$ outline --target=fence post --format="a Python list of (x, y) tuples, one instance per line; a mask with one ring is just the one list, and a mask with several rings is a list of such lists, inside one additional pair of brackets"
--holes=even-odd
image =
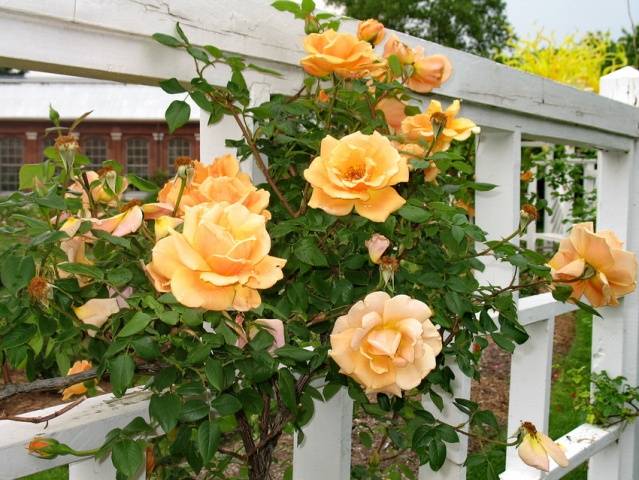
[[(597, 175), (597, 229), (613, 229), (630, 251), (639, 252), (639, 156), (638, 143), (635, 139), (634, 147), (627, 152), (611, 151), (601, 151), (598, 156)], [(631, 385), (639, 385), (639, 292), (635, 291), (623, 298), (619, 307), (598, 309), (604, 318), (593, 318), (592, 371), (606, 371), (612, 376), (623, 375)], [(639, 423), (635, 422), (625, 428), (617, 443), (612, 444), (590, 460), (588, 478), (592, 480), (602, 479), (621, 480), (639, 478)], [(639, 106), (639, 71), (631, 67), (627, 67), (600, 78), (600, 95), (633, 105)]]
[(327, 402), (315, 401), (315, 415), (303, 429), (306, 439), (297, 447), (298, 434), (294, 439), (293, 470), (293, 479), (298, 480), (350, 480), (351, 454), (351, 438), (353, 403), (346, 389), (342, 388), (338, 393)]

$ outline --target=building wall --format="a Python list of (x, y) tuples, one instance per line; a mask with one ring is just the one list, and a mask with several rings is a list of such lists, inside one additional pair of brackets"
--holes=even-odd
[[(99, 168), (102, 161), (109, 159), (122, 163), (125, 172), (148, 178), (174, 174), (173, 163), (176, 157), (181, 156), (199, 157), (199, 126), (196, 121), (186, 125), (170, 135), (164, 122), (131, 122), (85, 121), (76, 130), (81, 152), (91, 159), (92, 167)], [(36, 163), (43, 161), (45, 148), (53, 144), (56, 136), (55, 132), (46, 133), (46, 129), (51, 127), (51, 122), (44, 121), (0, 121), (0, 191), (12, 191), (17, 189), (19, 168), (24, 163)]]

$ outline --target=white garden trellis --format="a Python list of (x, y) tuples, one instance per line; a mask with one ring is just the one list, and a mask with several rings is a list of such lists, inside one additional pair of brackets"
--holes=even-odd
[[(174, 76), (187, 82), (193, 75), (193, 62), (185, 53), (157, 45), (150, 37), (155, 32), (171, 33), (178, 20), (194, 44), (212, 44), (284, 73), (281, 79), (253, 72), (247, 79), (256, 102), (266, 99), (271, 92), (292, 93), (299, 87), (302, 77), (300, 68), (302, 25), (286, 14), (273, 10), (265, 0), (222, 1), (215, 0), (0, 0), (0, 65), (150, 85)], [(639, 111), (635, 108), (639, 89), (639, 71), (626, 68), (602, 78), (602, 95), (619, 101), (565, 87), (474, 56), (401, 35), (409, 45), (423, 45), (427, 52), (448, 54), (456, 74), (436, 95), (444, 99), (461, 98), (464, 102), (464, 115), (475, 120), (482, 128), (477, 156), (477, 180), (498, 184), (496, 190), (476, 194), (477, 223), (494, 239), (509, 234), (519, 222), (519, 177), (522, 139), (600, 147), (598, 170), (598, 228), (613, 228), (632, 251), (639, 251)], [(107, 396), (90, 399), (47, 426), (0, 421), (0, 479), (11, 479), (76, 460), (70, 456), (47, 461), (28, 456), (24, 448), (33, 434), (44, 433), (83, 449), (98, 446), (108, 431), (146, 413), (145, 393), (136, 391), (120, 400)], [(547, 430), (554, 316), (575, 308), (555, 302), (548, 293), (519, 300), (520, 319), (532, 338), (515, 352), (512, 363), (508, 430), (512, 433), (523, 419)], [(340, 393), (327, 404), (318, 404), (304, 444), (294, 452), (294, 477), (299, 480), (344, 480), (349, 478), (352, 405), (346, 394)], [(573, 467), (589, 459), (589, 479), (631, 480), (639, 477), (639, 426), (605, 430), (584, 424), (562, 438)], [(628, 295), (618, 309), (601, 309), (605, 319), (595, 319), (593, 331), (593, 369), (626, 376), (631, 384), (639, 384), (639, 293)], [(230, 121), (208, 128), (206, 114), (201, 121), (201, 158), (207, 161), (225, 151), (224, 139), (240, 137)], [(464, 480), (467, 443), (464, 438), (459, 445), (450, 445), (447, 463), (436, 473), (423, 466), (419, 479)], [(87, 459), (70, 465), (70, 479), (114, 479), (114, 473), (109, 461), (99, 464)], [(512, 451), (501, 479), (561, 478), (568, 470), (555, 467), (545, 476), (523, 465)], [(512, 267), (490, 261), (480, 280), (498, 285), (510, 281)], [(457, 397), (469, 397), (470, 382), (460, 374), (455, 384)], [(229, 72), (219, 66), (211, 72), (210, 82), (225, 85)], [(451, 423), (462, 420), (452, 408), (441, 414)], [(0, 107), (11, 110), (11, 103)]]

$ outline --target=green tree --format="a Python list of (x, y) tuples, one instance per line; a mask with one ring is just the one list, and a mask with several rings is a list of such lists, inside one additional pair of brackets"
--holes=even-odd
[(483, 56), (489, 57), (496, 51), (505, 47), (510, 34), (510, 26), (506, 17), (504, 0), (396, 0), (390, 3), (378, 0), (329, 0), (330, 4), (344, 6), (346, 14), (355, 18), (363, 19), (374, 18), (382, 22), (386, 27), (447, 46)]

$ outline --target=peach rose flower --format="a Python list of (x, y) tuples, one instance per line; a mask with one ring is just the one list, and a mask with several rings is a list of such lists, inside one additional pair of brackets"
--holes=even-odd
[(406, 82), (406, 86), (413, 91), (420, 93), (428, 93), (434, 88), (440, 87), (443, 83), (447, 81), (452, 72), (452, 65), (446, 56), (442, 55), (431, 55), (427, 56), (422, 53), (420, 49), (415, 52), (415, 59), (413, 65), (413, 72)]
[(179, 302), (188, 307), (212, 310), (231, 310), (245, 311), (257, 307), (261, 302), (258, 290), (271, 287), (283, 277), (282, 269), (287, 260), (267, 255), (272, 244), (265, 227), (266, 219), (261, 215), (252, 212), (242, 204), (206, 203), (186, 208), (182, 234), (169, 228), (169, 235), (157, 242), (152, 252), (152, 261), (145, 267), (157, 291), (171, 292)]
[(329, 354), (340, 367), (340, 372), (353, 378), (364, 387), (367, 393), (380, 392), (401, 396), (403, 391), (416, 388), (436, 365), (435, 358), (442, 350), (442, 340), (437, 328), (430, 322), (431, 311), (426, 304), (405, 295), (399, 295), (391, 298), (386, 292), (373, 292), (354, 305), (347, 314), (337, 319), (330, 337), (331, 347)]
[(397, 57), (402, 64), (412, 64), (415, 60), (415, 51), (409, 47), (399, 40), (397, 36), (393, 34), (387, 41), (384, 46), (384, 50), (383, 55), (385, 59), (393, 55), (397, 56)]
[(609, 305), (617, 305), (619, 297), (634, 291), (636, 287), (637, 261), (634, 253), (623, 250), (623, 244), (613, 232), (608, 230), (595, 233), (592, 222), (587, 222), (574, 225), (569, 236), (561, 241), (558, 251), (549, 262), (552, 278), (556, 283), (569, 285), (573, 288), (572, 297), (578, 300), (584, 294), (592, 306), (597, 307)]
[(133, 205), (132, 207), (121, 213), (111, 217), (102, 219), (93, 219), (93, 229), (104, 231), (116, 237), (121, 237), (137, 231), (142, 225), (144, 218), (144, 214), (142, 208), (137, 205)]
[(358, 39), (368, 42), (374, 46), (382, 42), (385, 35), (384, 25), (378, 21), (374, 19), (369, 19), (358, 24), (357, 35)]
[[(269, 191), (258, 189), (253, 185), (249, 175), (240, 171), (239, 161), (232, 155), (228, 154), (215, 159), (211, 165), (205, 165), (196, 160), (192, 161), (193, 175), (183, 192), (177, 214), (179, 216), (184, 215), (185, 208), (208, 202), (216, 202), (241, 203), (248, 208), (251, 212), (265, 214), (270, 219), (270, 214), (266, 211), (269, 201)], [(176, 176), (165, 184), (158, 194), (159, 205), (170, 205), (175, 208), (183, 178)]]
[(313, 208), (319, 208), (330, 214), (340, 216), (349, 214), (354, 207), (358, 214), (372, 221), (383, 222), (393, 212), (400, 208), (406, 202), (391, 185), (408, 181), (409, 173), (406, 158), (402, 157), (387, 138), (375, 132), (370, 136), (357, 132), (338, 140), (328, 135), (322, 140), (320, 154), (304, 172), (304, 177), (313, 187), (313, 192), (308, 205)]
[(354, 35), (347, 33), (340, 33), (330, 29), (320, 33), (313, 33), (305, 37), (303, 46), (308, 55), (301, 60), (301, 65), (308, 74), (318, 77), (323, 77), (333, 73), (345, 78), (358, 78), (367, 74), (370, 70), (375, 68), (377, 59), (369, 42), (357, 39)]
[(480, 130), (474, 122), (465, 118), (456, 118), (461, 106), (460, 102), (456, 99), (444, 112), (440, 101), (432, 100), (424, 113), (407, 117), (403, 121), (401, 127), (402, 134), (410, 141), (432, 143), (436, 136), (436, 143), (431, 149), (431, 153), (448, 150), (453, 140), (462, 141), (468, 139), (472, 133), (478, 134)]
[(549, 472), (549, 455), (560, 467), (565, 467), (569, 465), (568, 459), (560, 446), (543, 433), (538, 431), (532, 423), (525, 421), (522, 425), (521, 430), (524, 435), (521, 443), (518, 448), (518, 453), (523, 462), (530, 466), (546, 472)]
[(273, 342), (269, 350), (270, 353), (279, 348), (285, 345), (285, 341), (284, 326), (282, 321), (278, 319), (256, 319), (248, 330), (248, 336), (242, 325), (243, 321), (237, 324), (237, 332), (239, 335), (236, 345), (239, 348), (244, 348), (250, 340), (251, 340), (258, 334), (260, 330), (264, 330), (273, 336)]
[(402, 122), (406, 117), (405, 110), (406, 104), (397, 98), (389, 98), (387, 97), (380, 100), (375, 107), (376, 110), (381, 110), (392, 133), (400, 130)]
[[(62, 400), (65, 401), (75, 395), (82, 395), (86, 393), (87, 389), (84, 383), (79, 383), (69, 386), (63, 390), (62, 395)], [(86, 360), (76, 361), (71, 368), (67, 371), (67, 376), (77, 374), (92, 369), (92, 363)]]
[[(117, 295), (116, 297), (110, 298), (95, 298), (89, 300), (79, 307), (73, 307), (74, 312), (79, 320), (88, 325), (92, 325), (98, 329), (102, 327), (112, 315), (118, 313), (121, 309), (128, 308), (128, 304), (123, 296)], [(94, 337), (97, 332), (92, 329), (87, 331), (89, 336)], [(128, 287), (126, 294), (130, 294), (131, 291)]]

